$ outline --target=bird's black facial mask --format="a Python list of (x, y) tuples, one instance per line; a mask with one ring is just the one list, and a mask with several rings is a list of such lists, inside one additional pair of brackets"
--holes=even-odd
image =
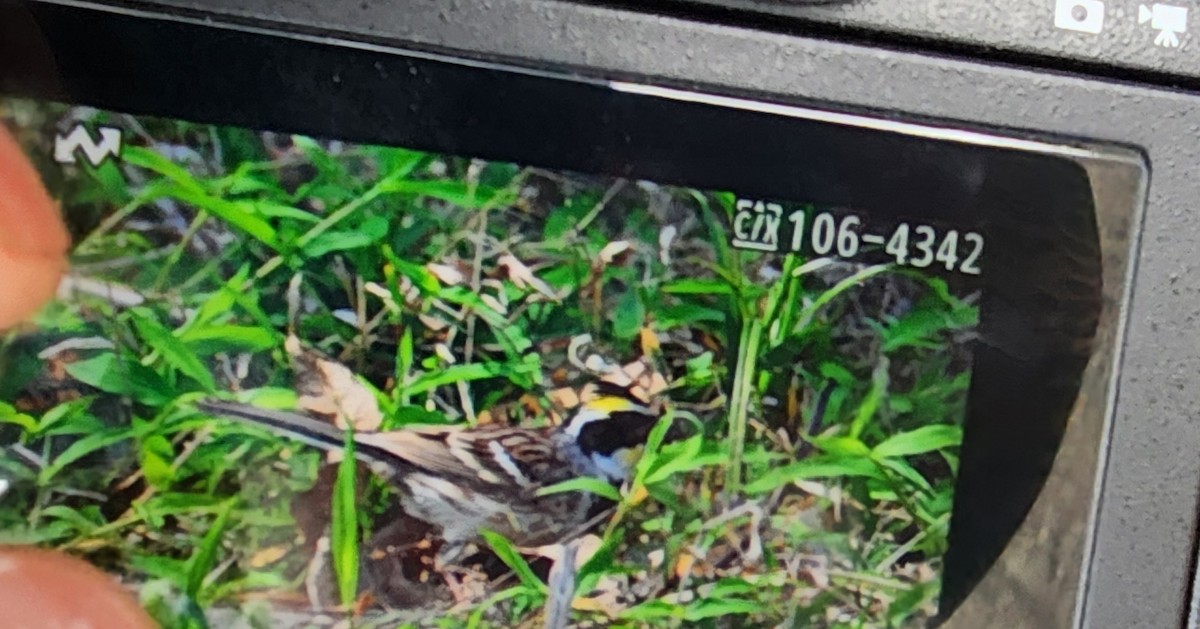
[[(580, 429), (578, 441), (581, 450), (586, 453), (596, 452), (605, 455), (610, 455), (619, 449), (632, 448), (645, 444), (650, 433), (659, 419), (652, 415), (648, 416), (640, 413), (616, 412), (609, 419), (590, 422)], [(683, 435), (682, 431), (673, 424), (672, 429), (668, 431), (667, 437), (677, 439)]]
[[(172, 625), (183, 607), (229, 625), (247, 596), (263, 602), (264, 614), (302, 620), (349, 599), (371, 609), (442, 618), (455, 598), (425, 556), (439, 548), (438, 533), (405, 512), (393, 491), (301, 442), (178, 410), (205, 396), (303, 412), (339, 427), (323, 430), (335, 449), (348, 423), (361, 435), (447, 425), (474, 431), (502, 425), (554, 436), (580, 411), (579, 392), (587, 383), (625, 375), (680, 415), (640, 486), (612, 522), (583, 522), (558, 544), (604, 536), (620, 601), (607, 620), (638, 624), (656, 609), (671, 617), (699, 617), (701, 602), (729, 609), (728, 626), (808, 626), (832, 615), (865, 626), (920, 626), (955, 607), (989, 567), (1022, 521), (1050, 469), (1090, 351), (1100, 304), (1100, 258), (1088, 177), (1069, 160), (641, 93), (623, 84), (553, 79), (434, 60), (162, 25), (136, 30), (143, 49), (160, 51), (133, 66), (162, 69), (140, 88), (104, 89), (78, 78), (101, 70), (85, 55), (60, 54), (66, 87), (49, 95), (36, 80), (0, 66), (0, 114), (45, 178), (77, 240), (60, 300), (0, 343), (0, 538), (82, 550), (140, 594)], [(574, 492), (609, 491), (559, 473), (563, 461), (539, 441), (512, 439), (528, 449), (519, 463), (502, 458), (504, 442), (474, 442), (486, 477), (447, 509), (503, 508), (488, 484), (515, 471), (514, 495), (543, 497), (550, 517), (572, 518)], [(653, 555), (674, 566), (697, 544), (711, 545), (719, 567), (700, 557), (687, 588), (734, 583), (728, 601), (678, 597), (679, 583), (631, 582), (629, 567)], [(576, 443), (583, 452), (605, 455), (644, 444), (658, 415), (620, 411), (582, 425)], [(513, 582), (474, 564), (449, 567), (481, 584), (477, 605)], [(347, 516), (358, 537), (322, 556), (316, 543), (331, 530), (331, 512)], [(790, 564), (863, 576), (856, 580), (762, 574)], [(542, 611), (530, 600), (496, 605), (506, 622), (520, 625)], [(515, 552), (481, 532), (478, 544), (505, 573)], [(424, 486), (448, 491), (437, 461), (421, 461)], [(178, 71), (202, 57), (225, 69), (211, 76)], [(716, 538), (690, 524), (717, 521), (730, 532)], [(244, 59), (272, 58), (272, 72), (251, 72)], [(320, 359), (298, 360), (286, 338)], [(765, 516), (751, 528), (735, 508)]]

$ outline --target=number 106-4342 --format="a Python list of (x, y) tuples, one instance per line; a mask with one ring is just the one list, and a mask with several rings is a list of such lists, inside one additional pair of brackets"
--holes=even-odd
[(856, 257), (864, 246), (882, 246), (884, 252), (899, 265), (923, 268), (939, 265), (947, 270), (976, 275), (982, 273), (979, 265), (984, 243), (983, 236), (975, 232), (961, 233), (955, 229), (939, 230), (929, 225), (902, 223), (895, 226), (890, 233), (872, 233), (864, 230), (861, 218), (855, 215), (836, 216), (830, 213), (816, 213), (808, 226), (808, 214), (799, 211), (788, 216), (792, 229), (791, 250), (797, 252), (808, 251), (819, 256), (832, 255), (847, 259)]

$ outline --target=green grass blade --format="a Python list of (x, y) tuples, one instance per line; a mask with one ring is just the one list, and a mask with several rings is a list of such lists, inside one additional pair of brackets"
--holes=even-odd
[(186, 344), (160, 323), (150, 314), (145, 312), (131, 311), (131, 316), (135, 327), (142, 338), (150, 347), (159, 352), (167, 363), (181, 373), (196, 381), (209, 392), (217, 388), (214, 378), (201, 360), (188, 348)]
[(963, 432), (960, 427), (949, 425), (933, 425), (918, 428), (911, 431), (900, 433), (892, 436), (875, 446), (871, 455), (880, 458), (889, 458), (921, 454), (949, 447), (960, 445), (963, 438)]
[(540, 488), (536, 492), (537, 497), (560, 493), (579, 491), (591, 493), (616, 502), (621, 500), (620, 492), (609, 483), (596, 478), (580, 477)]
[(511, 569), (525, 587), (545, 595), (548, 591), (547, 586), (538, 578), (524, 558), (512, 544), (503, 536), (493, 531), (484, 530), (480, 532), (494, 553)]
[(885, 477), (875, 462), (865, 458), (837, 457), (815, 457), (772, 469), (745, 486), (745, 493), (750, 494), (759, 494), (769, 492), (784, 485), (800, 480), (821, 478), (858, 477), (872, 478), (883, 481)]
[(38, 475), (39, 484), (44, 484), (59, 474), (68, 466), (82, 458), (94, 452), (129, 438), (132, 434), (132, 429), (127, 426), (112, 428), (86, 436), (73, 443), (54, 459), (52, 463), (41, 469)]
[(875, 265), (864, 269), (840, 281), (817, 297), (814, 301), (802, 310), (797, 317), (796, 329), (800, 330), (808, 326), (819, 311), (843, 293), (852, 288), (859, 285), (868, 279), (891, 269), (891, 265)]
[(356, 601), (359, 576), (359, 528), (356, 495), (357, 466), (354, 454), (355, 448), (352, 429), (347, 429), (344, 443), (343, 456), (338, 468), (332, 501), (331, 551), (340, 600), (343, 606), (349, 607)]
[(890, 380), (889, 373), (890, 363), (886, 356), (881, 356), (880, 361), (873, 370), (871, 387), (861, 404), (851, 424), (850, 431), (850, 437), (859, 438), (869, 422), (877, 413), (886, 396)]
[(213, 523), (205, 534), (199, 547), (188, 563), (188, 572), (187, 583), (185, 591), (192, 600), (198, 600), (205, 579), (215, 566), (222, 536), (228, 524), (234, 505), (234, 500), (229, 500), (222, 505)]

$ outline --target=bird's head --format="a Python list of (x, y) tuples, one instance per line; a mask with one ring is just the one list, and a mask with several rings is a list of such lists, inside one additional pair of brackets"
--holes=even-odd
[(654, 405), (636, 396), (628, 389), (606, 383), (588, 385), (581, 396), (582, 401), (561, 431), (573, 441), (594, 472), (612, 482), (619, 483), (629, 479), (643, 452), (650, 433), (662, 415)]

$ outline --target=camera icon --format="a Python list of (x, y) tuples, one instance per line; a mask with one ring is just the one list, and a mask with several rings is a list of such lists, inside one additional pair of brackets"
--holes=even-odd
[(1100, 0), (1057, 0), (1055, 7), (1055, 26), (1061, 29), (1094, 34), (1102, 32), (1105, 12), (1105, 4)]

